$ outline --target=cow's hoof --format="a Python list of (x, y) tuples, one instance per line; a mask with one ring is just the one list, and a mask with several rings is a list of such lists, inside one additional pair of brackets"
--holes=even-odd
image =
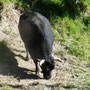
[(41, 77), (39, 76), (41, 76), (41, 72), (37, 72), (37, 76)]

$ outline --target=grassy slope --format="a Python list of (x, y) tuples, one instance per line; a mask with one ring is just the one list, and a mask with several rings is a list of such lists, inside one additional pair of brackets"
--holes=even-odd
[[(11, 0), (16, 3), (17, 3), (25, 9), (28, 10), (26, 9), (30, 10), (29, 9), (38, 11), (47, 17), (50, 21), (52, 26), (52, 30), (54, 34), (55, 40), (56, 42), (60, 41), (61, 44), (65, 46), (68, 51), (68, 53), (69, 53), (76, 56), (77, 58), (75, 59), (79, 62), (83, 61), (84, 60), (85, 62), (86, 60), (90, 67), (90, 50), (89, 52), (90, 48), (90, 39), (89, 41), (90, 35), (90, 15), (89, 17), (90, 11), (90, 4), (89, 0), (85, 0), (85, 4), (88, 6), (87, 9), (87, 15), (86, 15), (83, 13), (82, 12), (80, 16), (76, 14), (72, 11), (67, 10), (65, 6), (62, 2), (62, 0), (34, 0), (36, 1), (30, 0), (32, 1), (28, 2), (24, 0)], [(82, 78), (77, 80), (83, 80), (78, 82), (86, 82), (88, 86), (90, 85), (89, 82), (89, 76), (83, 75), (85, 76), (79, 77)], [(3, 4), (8, 3), (11, 1), (9, 0), (2, 0)], [(60, 87), (58, 87), (55, 89), (59, 90), (59, 88), (62, 90), (64, 89)], [(83, 72), (87, 72), (86, 70), (82, 70)], [(5, 88), (9, 88), (7, 85)], [(87, 87), (87, 90), (89, 90), (90, 88), (88, 89)], [(57, 54), (59, 53), (58, 51)], [(7, 89), (10, 90), (12, 89)]]
[(90, 30), (89, 32), (90, 28), (90, 25), (88, 25), (86, 26), (82, 18), (84, 17), (78, 17), (78, 18), (74, 20), (70, 19), (68, 16), (63, 18), (58, 18), (58, 20), (55, 24), (53, 30), (54, 30), (54, 34), (57, 41), (60, 40), (62, 44), (66, 46), (66, 50), (67, 48), (69, 52), (70, 53), (76, 56), (78, 58), (76, 59), (88, 61), (89, 64), (90, 62), (89, 63), (90, 58), (90, 51), (89, 53), (90, 45), (89, 46), (90, 42), (89, 40), (90, 34)]
[[(72, 12), (73, 13), (72, 11), (70, 16), (69, 12), (70, 14), (70, 12), (66, 11), (63, 15), (64, 16), (59, 17), (61, 16), (55, 16), (57, 17), (52, 20), (52, 24), (53, 32), (55, 36), (55, 40), (58, 41), (62, 42), (60, 43), (64, 45), (65, 45), (67, 50), (68, 50), (68, 52), (76, 56), (78, 60), (82, 61), (83, 60), (87, 61), (90, 65), (90, 50), (89, 52), (90, 48), (90, 39), (89, 41), (90, 35), (90, 17), (88, 13), (87, 15), (85, 16), (82, 12), (80, 16), (76, 15), (74, 19), (73, 17), (72, 19), (72, 15), (74, 18), (75, 13), (73, 16)], [(87, 0), (85, 3), (88, 5), (87, 10), (87, 12), (90, 13), (89, 10), (90, 12), (90, 7), (89, 0)], [(58, 2), (57, 3), (58, 5)]]

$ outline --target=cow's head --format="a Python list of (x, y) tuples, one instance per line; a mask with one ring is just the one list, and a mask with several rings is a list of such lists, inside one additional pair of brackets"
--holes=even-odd
[(45, 60), (41, 60), (40, 62), (40, 66), (42, 70), (43, 76), (45, 79), (50, 79), (51, 77), (51, 72), (54, 68), (54, 58), (52, 57), (50, 58), (49, 58)]

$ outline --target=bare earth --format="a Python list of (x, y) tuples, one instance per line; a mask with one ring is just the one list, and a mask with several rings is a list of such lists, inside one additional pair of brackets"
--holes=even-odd
[[(80, 81), (80, 76), (81, 78), (84, 74), (86, 77), (86, 75), (90, 76), (90, 68), (85, 61), (80, 64), (81, 66), (74, 61), (75, 57), (68, 54), (65, 48), (58, 43), (53, 45), (53, 52), (58, 52), (59, 51), (65, 54), (63, 55), (56, 55), (53, 53), (54, 57), (57, 57), (61, 59), (60, 61), (55, 61), (55, 68), (52, 73), (52, 78), (48, 80), (43, 79), (42, 74), (39, 76), (38, 77), (35, 73), (35, 66), (32, 59), (30, 57), (29, 61), (25, 61), (25, 54), (26, 56), (24, 45), (19, 35), (18, 28), (18, 23), (20, 14), (19, 10), (16, 10), (13, 4), (8, 5), (10, 6), (4, 6), (4, 9), (1, 14), (2, 14), (2, 20), (0, 23), (0, 84), (1, 88), (3, 85), (8, 85), (14, 89), (17, 90), (54, 90), (52, 89), (60, 90), (56, 88), (60, 86), (64, 89), (59, 89), (61, 90), (71, 87), (72, 89), (76, 88), (80, 88), (79, 85), (82, 84), (81, 87), (84, 87), (82, 86), (86, 84), (81, 82), (83, 81)], [(83, 68), (84, 66), (88, 68), (84, 69)], [(83, 71), (84, 70), (87, 72), (83, 73)], [(79, 68), (81, 69), (78, 69)], [(88, 89), (89, 90), (90, 88)]]

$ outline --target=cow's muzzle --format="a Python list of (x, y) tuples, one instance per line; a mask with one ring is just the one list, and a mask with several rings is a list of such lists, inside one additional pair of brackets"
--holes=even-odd
[(49, 74), (43, 74), (43, 77), (46, 79), (50, 79), (51, 77), (51, 73), (47, 73)]

